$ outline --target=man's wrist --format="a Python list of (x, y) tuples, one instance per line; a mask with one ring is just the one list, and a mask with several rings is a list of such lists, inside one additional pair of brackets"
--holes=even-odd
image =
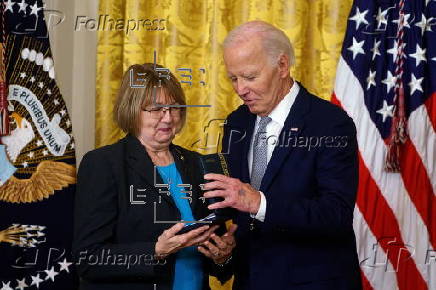
[(255, 214), (250, 214), (250, 216), (254, 219), (256, 219), (262, 222), (264, 222), (265, 218), (267, 203), (266, 198), (263, 192), (259, 191), (260, 197), (260, 204), (258, 210)]
[(252, 209), (251, 207), (250, 214), (252, 215), (256, 215), (258, 212), (260, 207), (261, 201), (261, 195), (259, 191), (256, 191), (255, 200), (252, 204)]
[(229, 264), (232, 259), (232, 255), (229, 255), (229, 256), (219, 260), (214, 260), (214, 263), (218, 266), (222, 267), (228, 264)]

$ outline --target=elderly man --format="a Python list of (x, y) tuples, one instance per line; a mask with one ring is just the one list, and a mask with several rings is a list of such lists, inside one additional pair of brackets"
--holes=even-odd
[(339, 108), (309, 93), (303, 86), (292, 79), (290, 69), (294, 62), (293, 48), (288, 38), (282, 31), (267, 23), (259, 21), (252, 21), (241, 25), (229, 33), (224, 43), (224, 60), (228, 75), (235, 91), (244, 103), (228, 116), (224, 131), (223, 152), (227, 154), (232, 178), (210, 173), (204, 177), (212, 181), (206, 185), (205, 197), (223, 197), (224, 201), (210, 205), (210, 209), (228, 207), (238, 210), (234, 221), (239, 227), (236, 235), (237, 245), (233, 254), (235, 274), (234, 289), (325, 289), (340, 290), (361, 289), (360, 275), (352, 222), (358, 179), (358, 167), (356, 133), (353, 121)]

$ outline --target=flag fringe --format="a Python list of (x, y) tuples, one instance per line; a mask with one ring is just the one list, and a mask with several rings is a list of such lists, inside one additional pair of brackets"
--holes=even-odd
[(393, 133), (390, 139), (390, 142), (388, 146), (387, 156), (386, 157), (385, 170), (388, 172), (398, 173), (401, 170), (400, 165), (400, 155), (401, 145), (405, 143), (408, 138), (407, 129), (406, 131), (407, 123), (406, 119), (404, 115), (399, 118), (394, 118), (392, 126), (393, 130)]
[(7, 89), (6, 82), (2, 81), (0, 81), (0, 136), (5, 136), (10, 134), (9, 120), (9, 116), (7, 98)]

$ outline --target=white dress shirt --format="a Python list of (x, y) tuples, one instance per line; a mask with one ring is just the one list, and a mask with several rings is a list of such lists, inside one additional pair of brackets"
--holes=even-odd
[[(272, 119), (266, 126), (267, 154), (267, 165), (271, 158), (276, 145), (279, 143), (279, 136), (282, 129), (285, 121), (289, 114), (291, 108), (300, 89), (298, 84), (294, 80), (294, 82), (289, 92), (272, 111), (268, 116)], [(250, 148), (248, 154), (248, 161), (249, 173), (251, 177), (253, 158), (253, 150), (254, 138), (258, 130), (261, 117), (257, 116), (255, 124), (255, 129), (252, 136)], [(265, 196), (263, 192), (259, 191), (261, 196), (260, 206), (257, 214), (251, 214), (251, 217), (263, 222), (265, 218), (266, 210), (266, 200)]]

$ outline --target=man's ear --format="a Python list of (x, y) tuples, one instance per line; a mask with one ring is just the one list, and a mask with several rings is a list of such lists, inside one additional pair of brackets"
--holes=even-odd
[(279, 73), (282, 78), (288, 77), (290, 73), (289, 58), (287, 55), (282, 53), (280, 55), (278, 59), (278, 63)]

